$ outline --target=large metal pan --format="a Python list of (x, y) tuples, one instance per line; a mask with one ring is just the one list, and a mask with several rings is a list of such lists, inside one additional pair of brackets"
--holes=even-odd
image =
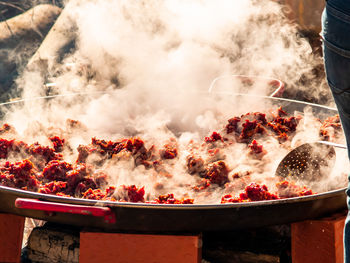
[[(0, 186), (0, 212), (9, 213), (59, 223), (87, 227), (92, 227), (109, 231), (184, 232), (220, 231), (247, 228), (253, 228), (271, 225), (282, 224), (325, 216), (346, 209), (346, 197), (344, 188), (309, 196), (278, 200), (243, 203), (208, 205), (167, 205), (136, 203), (124, 203), (78, 199), (42, 194)], [(287, 111), (301, 110), (307, 106), (319, 117), (333, 115), (337, 113), (336, 109), (318, 105), (292, 100), (258, 96), (261, 100), (284, 107)], [(210, 95), (231, 97), (238, 103), (243, 100), (249, 100), (250, 96), (239, 94), (217, 94)]]

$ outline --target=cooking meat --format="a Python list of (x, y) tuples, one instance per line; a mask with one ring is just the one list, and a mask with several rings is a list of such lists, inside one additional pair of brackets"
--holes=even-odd
[[(173, 138), (169, 138), (164, 145), (152, 145), (147, 149), (145, 141), (138, 137), (123, 138), (116, 140), (106, 140), (93, 137), (88, 145), (78, 145), (76, 156), (70, 145), (69, 139), (53, 136), (48, 138), (52, 146), (41, 145), (37, 142), (30, 144), (20, 140), (0, 138), (0, 172), (0, 185), (48, 194), (71, 197), (122, 202), (140, 202), (162, 204), (193, 204), (196, 200), (187, 196), (207, 196), (216, 191), (222, 194), (221, 203), (251, 202), (304, 196), (315, 194), (306, 186), (300, 186), (295, 182), (287, 181), (267, 183), (255, 180), (253, 174), (254, 166), (240, 171), (232, 159), (243, 157), (251, 163), (257, 164), (264, 168), (264, 160), (268, 159), (268, 153), (265, 149), (267, 139), (277, 140), (282, 144), (293, 137), (300, 121), (301, 116), (289, 116), (281, 107), (268, 115), (258, 112), (254, 112), (230, 118), (227, 123), (220, 132), (213, 131), (207, 136), (197, 142), (192, 139), (186, 147)], [(322, 139), (335, 140), (341, 130), (339, 116), (333, 116), (326, 119), (320, 126), (319, 134)], [(135, 179), (135, 184), (110, 185), (112, 180), (110, 173), (117, 164), (130, 164), (130, 180)], [(77, 121), (69, 120), (67, 124), (67, 134), (76, 130), (84, 131), (84, 125)], [(171, 188), (180, 186), (184, 188), (184, 195), (175, 198)], [(5, 123), (0, 129), (0, 134), (15, 130)], [(124, 170), (115, 170), (113, 176), (121, 176), (122, 180), (114, 180), (122, 183)], [(235, 157), (228, 158), (236, 150), (240, 151)], [(69, 160), (77, 161), (67, 161), (65, 154), (69, 156)], [(182, 174), (177, 174), (176, 169), (180, 170)], [(268, 187), (277, 191), (269, 191)]]

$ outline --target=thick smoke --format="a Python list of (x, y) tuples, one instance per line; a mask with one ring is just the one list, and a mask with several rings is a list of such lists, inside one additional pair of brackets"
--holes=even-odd
[[(215, 77), (239, 74), (278, 78), (293, 83), (320, 61), (314, 58), (308, 42), (298, 36), (297, 28), (284, 17), (281, 6), (277, 2), (267, 0), (213, 1), (188, 0), (174, 1), (153, 0), (149, 1), (129, 1), (113, 0), (71, 1), (66, 10), (77, 25), (75, 48), (66, 53), (61, 61), (49, 61), (46, 76), (32, 70), (25, 71), (17, 82), (24, 98), (30, 98), (52, 94), (87, 93), (86, 95), (66, 96), (48, 100), (33, 100), (10, 109), (5, 118), (30, 142), (38, 140), (45, 144), (46, 129), (53, 127), (63, 127), (67, 118), (80, 120), (87, 128), (82, 132), (69, 134), (72, 149), (76, 149), (79, 144), (88, 144), (92, 136), (107, 139), (117, 139), (122, 137), (139, 136), (147, 142), (147, 147), (152, 144), (163, 145), (173, 136), (179, 140), (179, 149), (184, 155), (191, 140), (201, 140), (211, 131), (220, 130), (228, 118), (248, 112), (267, 109), (265, 104), (258, 104), (251, 98), (243, 102), (230, 97), (207, 93)], [(144, 182), (155, 176), (142, 167), (126, 170), (129, 164), (124, 162), (113, 165), (106, 163), (106, 170), (113, 176), (112, 183), (145, 185), (148, 193), (154, 194), (154, 187)], [(235, 77), (229, 77), (224, 81), (218, 82), (212, 91), (239, 92), (267, 95), (273, 91), (271, 85), (258, 82), (246, 88)], [(167, 178), (161, 178), (164, 192), (184, 193), (170, 186), (192, 183), (182, 174), (185, 157), (169, 166), (169, 172), (177, 175), (175, 184)], [(275, 140), (265, 144), (270, 154), (265, 158), (271, 162), (257, 169), (256, 179), (261, 174), (271, 176), (279, 160), (289, 149), (279, 150), (279, 157), (272, 149), (279, 144)], [(227, 162), (233, 164), (230, 168), (234, 171), (250, 169), (252, 163), (247, 162), (241, 154), (242, 148), (227, 154)]]

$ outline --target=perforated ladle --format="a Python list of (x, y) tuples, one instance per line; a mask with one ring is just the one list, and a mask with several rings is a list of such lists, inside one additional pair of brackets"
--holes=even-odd
[(330, 173), (335, 163), (336, 155), (334, 148), (335, 147), (344, 149), (348, 148), (344, 145), (330, 142), (322, 141), (311, 143), (305, 143), (294, 149), (285, 156), (279, 164), (276, 170), (275, 175), (283, 178), (288, 177), (296, 177), (299, 179), (305, 180), (307, 181), (318, 180), (323, 177)]

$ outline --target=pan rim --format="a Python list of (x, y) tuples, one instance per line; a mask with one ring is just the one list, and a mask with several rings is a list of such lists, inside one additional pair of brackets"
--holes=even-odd
[[(109, 201), (85, 199), (80, 198), (59, 196), (34, 192), (0, 185), (0, 192), (5, 192), (13, 194), (18, 194), (30, 198), (65, 203), (83, 205), (134, 208), (159, 209), (197, 209), (201, 210), (208, 209), (228, 209), (233, 208), (237, 209), (247, 207), (262, 207), (272, 205), (276, 205), (287, 204), (297, 202), (307, 202), (316, 199), (324, 199), (336, 196), (337, 195), (346, 195), (345, 190), (346, 192), (347, 187), (345, 187), (329, 191), (306, 196), (302, 196), (282, 199), (273, 200), (255, 201), (240, 203), (210, 204), (162, 204), (140, 203)], [(281, 101), (300, 104), (307, 106), (311, 106), (333, 111), (338, 112), (336, 108), (323, 105), (290, 99), (259, 95), (227, 92), (202, 92), (211, 95), (224, 95), (237, 96), (252, 97), (277, 101)], [(85, 92), (61, 94), (29, 98), (23, 98), (12, 101), (0, 103), (0, 107), (20, 103), (45, 99), (51, 99), (68, 96), (91, 95), (96, 95), (113, 94), (113, 91), (108, 92), (104, 91), (99, 92)], [(197, 93), (199, 91), (192, 91)]]

